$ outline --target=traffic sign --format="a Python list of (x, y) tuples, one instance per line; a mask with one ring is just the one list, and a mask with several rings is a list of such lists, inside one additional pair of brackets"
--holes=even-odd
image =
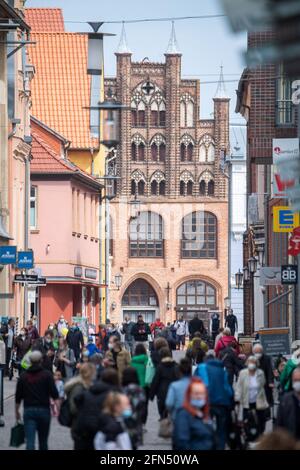
[(281, 283), (284, 284), (289, 284), (289, 285), (293, 284), (297, 284), (298, 280), (298, 266), (296, 265), (282, 265), (281, 270)]
[(299, 218), (299, 213), (294, 213), (289, 206), (273, 206), (273, 231), (282, 233), (287, 232), (292, 232), (296, 227), (300, 225)]
[(17, 251), (17, 247), (15, 246), (0, 246), (0, 264), (5, 265), (12, 264), (16, 264)]
[(34, 264), (34, 260), (33, 251), (31, 250), (29, 251), (19, 251), (18, 254), (18, 258), (17, 267), (20, 269), (32, 269)]

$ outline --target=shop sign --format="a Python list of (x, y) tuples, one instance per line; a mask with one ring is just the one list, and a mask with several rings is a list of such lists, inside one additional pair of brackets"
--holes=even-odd
[(283, 233), (287, 232), (291, 232), (300, 225), (299, 217), (299, 213), (294, 213), (289, 206), (273, 206), (273, 231)]

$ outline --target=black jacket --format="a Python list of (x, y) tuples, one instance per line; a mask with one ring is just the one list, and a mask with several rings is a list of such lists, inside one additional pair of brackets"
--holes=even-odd
[(151, 333), (149, 325), (143, 321), (142, 322), (138, 322), (134, 324), (131, 330), (131, 333), (135, 341), (144, 342), (148, 341), (148, 335), (152, 334)]
[(152, 401), (156, 395), (159, 400), (164, 402), (166, 398), (169, 386), (172, 382), (179, 379), (179, 369), (177, 363), (171, 358), (163, 358), (157, 368), (151, 385), (150, 390), (149, 396)]
[(69, 330), (66, 337), (67, 343), (70, 349), (73, 349), (74, 353), (78, 357), (79, 350), (84, 347), (84, 342), (83, 335), (80, 329), (75, 329), (77, 330)]
[(23, 339), (21, 335), (19, 335), (15, 338), (14, 345), (15, 349), (16, 347), (16, 355), (17, 361), (21, 361), (26, 353), (28, 352), (31, 346), (31, 340), (28, 335)]
[(263, 370), (266, 379), (265, 388), (266, 397), (269, 404), (272, 405), (273, 403), (273, 395), (272, 388), (269, 387), (269, 384), (273, 384), (274, 380), (272, 361), (271, 357), (267, 355), (263, 354), (263, 355), (259, 360), (259, 368)]
[(223, 364), (227, 371), (229, 376), (233, 378), (233, 377), (238, 375), (239, 371), (243, 368), (244, 368), (244, 364), (242, 360), (238, 358), (237, 354), (229, 345), (221, 350), (219, 354), (219, 358), (223, 363)]
[(278, 408), (276, 424), (280, 427), (285, 429), (291, 433), (296, 439), (300, 440), (300, 430), (299, 421), (300, 401), (293, 390), (284, 394), (282, 398)]
[[(43, 356), (43, 360), (42, 365), (43, 367), (51, 372), (52, 372), (53, 368), (53, 364), (55, 353), (55, 349), (53, 343), (46, 343), (44, 339), (45, 338), (39, 338), (33, 343), (32, 347), (32, 351), (37, 350), (41, 352)], [(51, 356), (47, 355), (49, 350), (52, 354)]]
[(20, 375), (17, 384), (15, 399), (16, 404), (20, 404), (23, 399), (24, 403), (24, 407), (38, 407), (49, 408), (50, 402), (50, 397), (54, 399), (58, 399), (58, 394), (52, 374), (39, 365), (34, 365)]
[(205, 331), (203, 321), (197, 318), (193, 318), (189, 323), (188, 325), (189, 333), (192, 337), (196, 332), (200, 332), (202, 335)]
[(74, 426), (74, 431), (80, 440), (85, 449), (93, 449), (93, 440), (95, 435), (99, 428), (99, 422), (105, 398), (110, 391), (118, 391), (118, 388), (99, 380), (87, 390), (75, 397), (75, 402), (78, 412)]

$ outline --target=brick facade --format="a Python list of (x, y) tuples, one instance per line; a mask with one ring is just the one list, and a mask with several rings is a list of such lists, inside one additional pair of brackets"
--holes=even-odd
[[(113, 288), (110, 292), (110, 308), (109, 317), (111, 321), (120, 322), (122, 318), (122, 298), (128, 286), (136, 279), (144, 279), (151, 285), (157, 295), (159, 306), (155, 313), (165, 322), (176, 318), (176, 290), (183, 283), (191, 279), (203, 280), (216, 289), (216, 301), (215, 310), (223, 311), (223, 300), (227, 296), (228, 280), (228, 223), (227, 176), (220, 170), (220, 156), (229, 150), (229, 98), (214, 98), (214, 120), (199, 120), (200, 110), (200, 84), (198, 80), (185, 80), (181, 78), (181, 55), (177, 53), (165, 54), (165, 63), (132, 62), (130, 53), (117, 53), (117, 77), (105, 79), (105, 89), (111, 88), (118, 100), (128, 107), (135, 107), (138, 99), (145, 103), (145, 122), (140, 125), (134, 125), (131, 110), (121, 112), (121, 140), (119, 148), (117, 169), (119, 176), (117, 197), (111, 203), (113, 250), (111, 273), (111, 280), (117, 272), (122, 274), (123, 280), (120, 292)], [(160, 258), (134, 258), (129, 256), (129, 242), (128, 231), (130, 219), (127, 201), (133, 199), (132, 182), (135, 174), (144, 179), (144, 194), (136, 194), (141, 203), (141, 211), (151, 211), (161, 215), (163, 220), (164, 242), (164, 256)], [(195, 211), (208, 211), (217, 217), (217, 252), (215, 259), (181, 259), (181, 235), (182, 217)], [(163, 100), (165, 112), (165, 123), (159, 126), (153, 125), (151, 111), (154, 102)], [(152, 158), (151, 143), (158, 137), (165, 142), (165, 155), (163, 160)], [(144, 157), (141, 161), (132, 159), (132, 142), (137, 138), (145, 143)], [(152, 195), (151, 183), (157, 175), (165, 181), (164, 194)], [(199, 181), (206, 178), (214, 181), (214, 195), (200, 193)], [(181, 150), (181, 142), (193, 145), (193, 156), (182, 161)], [(143, 91), (143, 86), (150, 84), (153, 89), (149, 94)], [(184, 183), (189, 180), (193, 183), (190, 193)], [(139, 306), (131, 306), (132, 310), (139, 310)], [(200, 161), (203, 157), (206, 148), (205, 161)], [(213, 149), (213, 154), (208, 155)]]

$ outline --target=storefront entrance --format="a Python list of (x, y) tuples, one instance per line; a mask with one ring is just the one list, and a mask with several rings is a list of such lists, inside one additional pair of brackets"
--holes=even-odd
[(156, 293), (152, 287), (148, 282), (143, 279), (137, 279), (127, 288), (123, 296), (122, 301), (122, 308), (123, 320), (125, 316), (129, 316), (132, 322), (136, 322), (139, 314), (143, 315), (144, 321), (147, 323), (151, 323), (155, 321), (155, 318), (159, 316), (159, 310), (158, 299)]

